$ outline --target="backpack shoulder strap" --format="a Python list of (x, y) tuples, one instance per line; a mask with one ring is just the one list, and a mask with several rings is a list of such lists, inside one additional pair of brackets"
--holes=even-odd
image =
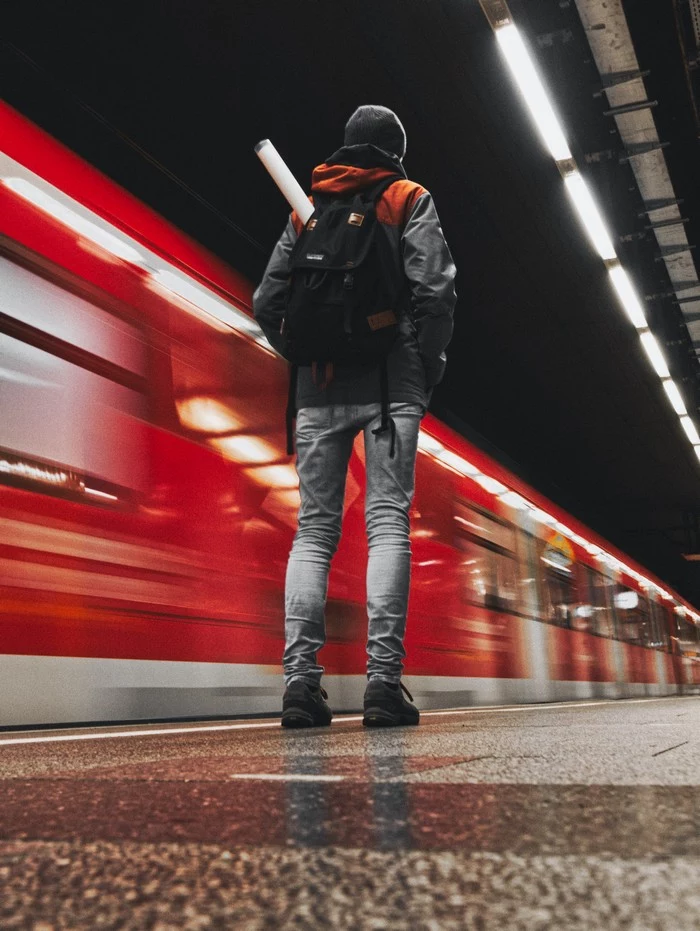
[(370, 201), (375, 205), (387, 189), (396, 182), (403, 179), (400, 175), (396, 174), (383, 179), (371, 188), (369, 188), (362, 192), (363, 200)]

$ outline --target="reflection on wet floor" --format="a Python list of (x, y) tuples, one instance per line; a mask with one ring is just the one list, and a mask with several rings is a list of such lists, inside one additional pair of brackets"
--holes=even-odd
[[(163, 928), (196, 928), (199, 914), (226, 928), (232, 914), (244, 927), (493, 928), (658, 928), (682, 931), (700, 926), (700, 901), (685, 880), (700, 862), (700, 816), (695, 796), (700, 772), (700, 700), (688, 699), (509, 710), (427, 719), (421, 727), (389, 732), (367, 731), (357, 721), (306, 734), (276, 729), (191, 733), (65, 744), (3, 746), (0, 813), (0, 871), (9, 886), (0, 909), (0, 927), (30, 927), (40, 918), (53, 927), (96, 927), (100, 911), (84, 903), (69, 921), (61, 903), (68, 893), (75, 908), (77, 889), (134, 889), (133, 902), (161, 902)], [(164, 890), (177, 881), (187, 892), (191, 916), (143, 893), (156, 874)], [(113, 927), (160, 927), (119, 892)], [(630, 876), (652, 897), (640, 918)], [(22, 892), (38, 870), (42, 870), (42, 898)], [(215, 902), (203, 886), (203, 875), (219, 889)], [(440, 915), (439, 924), (427, 924), (426, 909)], [(21, 921), (8, 925), (10, 901)], [(387, 885), (389, 877), (401, 885), (402, 897)]]

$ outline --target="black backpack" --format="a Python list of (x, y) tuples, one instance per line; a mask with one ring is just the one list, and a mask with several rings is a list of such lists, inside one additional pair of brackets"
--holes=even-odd
[(287, 419), (288, 452), (292, 453), (292, 425), (295, 414), (297, 365), (311, 365), (314, 379), (322, 388), (331, 380), (334, 363), (361, 363), (377, 361), (381, 388), (382, 420), (376, 434), (391, 430), (390, 457), (394, 455), (395, 426), (388, 414), (388, 383), (386, 358), (396, 338), (405, 290), (403, 276), (398, 276), (396, 259), (376, 217), (376, 203), (387, 188), (402, 176), (394, 175), (365, 190), (343, 199), (314, 195), (314, 212), (299, 235), (288, 261), (289, 277), (282, 328), (283, 354), (292, 364)]

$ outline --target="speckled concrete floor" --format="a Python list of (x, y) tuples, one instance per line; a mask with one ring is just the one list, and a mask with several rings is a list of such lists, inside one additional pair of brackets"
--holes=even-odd
[(700, 928), (700, 812), (696, 798), (700, 775), (700, 698), (687, 698), (425, 714), (420, 728), (366, 732), (356, 718), (338, 718), (330, 729), (289, 733), (274, 724), (122, 728), (82, 731), (0, 734), (0, 929), (60, 929), (348, 928), (359, 929), (626, 929), (680, 931)]

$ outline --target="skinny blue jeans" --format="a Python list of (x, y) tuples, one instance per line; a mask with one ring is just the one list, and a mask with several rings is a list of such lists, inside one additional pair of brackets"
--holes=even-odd
[(317, 663), (317, 653), (325, 643), (325, 611), (330, 563), (340, 540), (346, 477), (354, 439), (361, 430), (364, 435), (366, 470), (365, 517), (369, 551), (366, 580), (368, 624), (368, 678), (395, 683), (400, 680), (405, 656), (404, 641), (410, 580), (409, 508), (412, 502), (419, 426), (424, 410), (420, 404), (391, 402), (390, 414), (396, 426), (395, 457), (390, 459), (390, 432), (372, 435), (381, 422), (380, 404), (336, 405), (303, 408), (298, 412), (296, 432), (297, 462), (301, 501), (297, 530), (287, 566), (285, 593), (285, 649), (283, 659), (285, 682), (301, 679), (313, 687), (319, 685), (324, 669)]

